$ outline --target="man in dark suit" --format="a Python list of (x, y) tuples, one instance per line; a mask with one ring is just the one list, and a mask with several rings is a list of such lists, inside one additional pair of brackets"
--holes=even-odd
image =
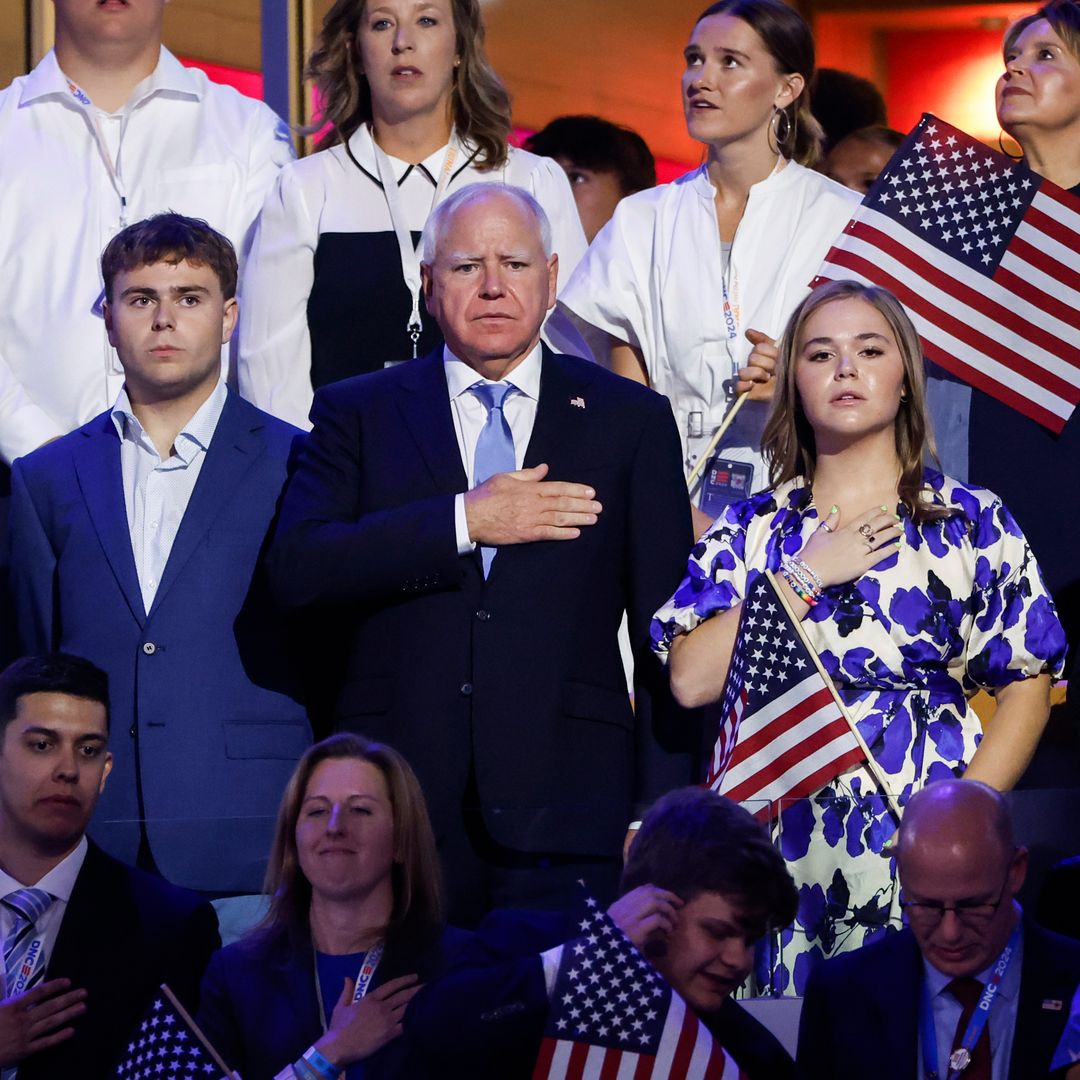
[(877, 1080), (924, 1080), (930, 1073), (967, 1080), (1044, 1077), (1068, 1016), (1068, 1005), (1080, 977), (1080, 943), (1046, 931), (1024, 916), (1015, 900), (1027, 870), (1027, 850), (1016, 845), (1004, 797), (980, 782), (950, 780), (932, 784), (915, 795), (904, 810), (896, 853), (908, 928), (858, 950), (829, 960), (810, 973), (801, 1017), (797, 1064), (799, 1075), (809, 1080), (872, 1076)]
[[(677, 434), (667, 400), (578, 358), (554, 354), (540, 345), (540, 328), (555, 299), (556, 263), (543, 210), (521, 189), (486, 183), (462, 189), (439, 205), (425, 230), (423, 277), (425, 302), (443, 331), (447, 347), (418, 360), (333, 385), (316, 393), (311, 433), (286, 494), (268, 565), (277, 594), (288, 606), (337, 609), (348, 658), (335, 709), (339, 726), (391, 742), (414, 766), (426, 791), (447, 869), (452, 921), (471, 924), (493, 904), (560, 903), (576, 877), (585, 877), (600, 895), (613, 893), (626, 826), (657, 794), (691, 780), (697, 740), (684, 714), (659, 707), (662, 679), (644, 647), (650, 618), (681, 578), (693, 539)], [(624, 609), (636, 655), (636, 710), (629, 702), (617, 638)]]
[(85, 829), (110, 773), (108, 685), (106, 673), (80, 658), (59, 654), (18, 660), (0, 675), (0, 931), (4, 945), (4, 991), (0, 1006), (0, 1066), (17, 1066), (18, 1080), (55, 1080), (60, 1077), (104, 1077), (161, 982), (166, 982), (189, 1006), (195, 1003), (201, 974), (219, 941), (214, 911), (204, 899), (115, 861), (86, 839)]
[[(608, 909), (609, 916), (697, 1015), (749, 1080), (785, 1080), (794, 1075), (794, 1063), (778, 1041), (730, 996), (751, 971), (756, 944), (768, 932), (788, 925), (794, 918), (799, 897), (784, 861), (761, 825), (745, 810), (707, 788), (691, 787), (669, 792), (649, 811), (630, 849), (620, 885), (621, 896)], [(406, 1038), (433, 1075), (446, 1079), (488, 1076), (509, 1080), (532, 1077), (548, 1015), (562, 953), (576, 950), (581, 934), (577, 917), (537, 912), (499, 911), (489, 916), (454, 960), (444, 977), (428, 986), (410, 1003), (405, 1020)], [(598, 1003), (607, 987), (602, 976), (595, 980)], [(627, 1004), (629, 1023), (642, 1018)]]
[(166, 213), (131, 226), (112, 239), (103, 256), (107, 326), (126, 375), (114, 410), (16, 462), (12, 505), (13, 582), (26, 651), (61, 649), (88, 657), (109, 673), (115, 729), (113, 778), (99, 808), (93, 834), (111, 854), (158, 869), (175, 883), (221, 894), (258, 892), (280, 793), (311, 734), (289, 658), (287, 625), (271, 603), (260, 567), (261, 554), (283, 485), (297, 430), (253, 408), (226, 388), (221, 378), (221, 351), (236, 322), (236, 257), (229, 242), (200, 221)]

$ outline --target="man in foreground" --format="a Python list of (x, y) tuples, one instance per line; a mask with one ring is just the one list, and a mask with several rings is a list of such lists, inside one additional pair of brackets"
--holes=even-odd
[(972, 1080), (1018, 1080), (1045, 1075), (1068, 1016), (1068, 1004), (1080, 977), (1080, 943), (1051, 933), (1026, 918), (1015, 898), (1023, 883), (1028, 861), (1027, 849), (1016, 845), (1004, 796), (977, 781), (948, 780), (929, 785), (913, 797), (903, 813), (896, 854), (908, 927), (862, 949), (833, 958), (810, 973), (802, 1012), (797, 1062), (799, 1075), (810, 1080), (873, 1076), (877, 1080), (909, 1080), (913, 1077)]
[(61, 1077), (101, 1077), (113, 1062), (162, 981), (190, 1006), (194, 1003), (203, 969), (219, 943), (215, 916), (207, 901), (113, 860), (85, 838), (85, 830), (110, 773), (108, 683), (105, 673), (81, 658), (60, 654), (20, 659), (0, 674), (0, 933), (3, 939), (4, 994), (0, 1006), (0, 1066), (17, 1066), (18, 1080), (57, 1080)]
[[(338, 726), (391, 743), (413, 764), (425, 790), (447, 870), (451, 921), (468, 927), (498, 904), (563, 904), (581, 877), (605, 900), (615, 889), (627, 827), (658, 794), (691, 780), (697, 738), (679, 710), (654, 708), (654, 695), (664, 702), (665, 682), (645, 647), (650, 616), (680, 580), (692, 539), (676, 429), (667, 400), (580, 359), (551, 353), (540, 344), (540, 328), (554, 302), (557, 264), (544, 211), (522, 190), (490, 182), (466, 187), (439, 204), (426, 226), (423, 275), (426, 303), (447, 344), (427, 357), (326, 387), (316, 393), (311, 433), (285, 496), (268, 566), (279, 599), (289, 607), (319, 608), (338, 621), (348, 657), (337, 700)], [(631, 708), (617, 639), (624, 609), (637, 655), (637, 708)]]

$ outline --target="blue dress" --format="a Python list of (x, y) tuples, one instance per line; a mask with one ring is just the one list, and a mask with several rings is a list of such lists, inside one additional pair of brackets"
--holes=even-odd
[[(981, 738), (981, 724), (967, 701), (980, 688), (989, 690), (1046, 672), (1060, 676), (1066, 649), (1065, 637), (1031, 550), (1013, 518), (993, 493), (926, 470), (924, 498), (959, 511), (946, 519), (917, 526), (900, 507), (906, 544), (858, 580), (829, 588), (801, 624), (901, 807), (925, 782), (962, 775)], [(783, 933), (761, 982), (774, 992), (801, 993), (811, 966), (822, 958), (857, 947), (900, 925), (895, 861), (879, 854), (898, 824), (871, 771), (863, 764), (844, 772), (812, 796), (781, 806), (773, 832), (799, 889), (800, 905), (795, 925)], [(820, 523), (808, 487), (800, 478), (728, 507), (692, 551), (686, 579), (652, 622), (653, 648), (665, 662), (673, 639), (737, 603), (764, 569), (779, 570), (781, 555), (798, 553)]]

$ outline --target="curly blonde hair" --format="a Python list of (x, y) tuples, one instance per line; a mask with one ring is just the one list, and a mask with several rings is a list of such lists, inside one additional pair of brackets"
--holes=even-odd
[[(510, 95), (488, 60), (484, 50), (485, 32), (479, 0), (451, 0), (459, 65), (455, 68), (451, 102), (452, 119), (462, 140), (475, 150), (473, 161), (482, 171), (498, 168), (505, 164), (511, 127)], [(324, 19), (318, 42), (309, 59), (305, 74), (314, 84), (322, 100), (322, 114), (305, 133), (312, 134), (329, 121), (331, 128), (316, 148), (320, 150), (347, 141), (360, 126), (373, 120), (373, 106), (370, 88), (358, 68), (355, 43), (366, 0), (336, 0)]]

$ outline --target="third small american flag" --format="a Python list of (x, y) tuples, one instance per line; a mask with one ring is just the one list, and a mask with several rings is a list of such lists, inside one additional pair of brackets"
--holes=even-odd
[(830, 252), (813, 283), (848, 278), (887, 288), (902, 301), (922, 338), (927, 356), (946, 370), (1058, 433), (1080, 401), (1080, 200), (932, 115), (926, 113), (884, 170)]
[(721, 702), (721, 724), (706, 778), (707, 785), (736, 802), (772, 802), (809, 795), (834, 776), (866, 759), (863, 751), (808, 648), (792, 622), (770, 576), (761, 573), (749, 588), (742, 607), (738, 632)]

